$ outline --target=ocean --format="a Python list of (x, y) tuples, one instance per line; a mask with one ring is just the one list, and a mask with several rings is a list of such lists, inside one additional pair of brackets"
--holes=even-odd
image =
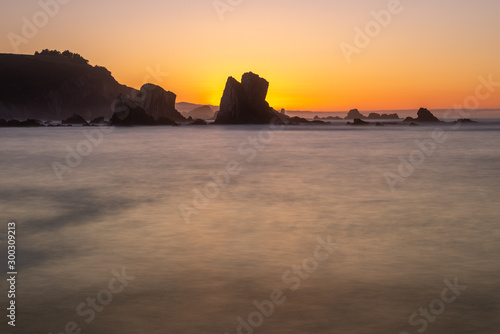
[[(476, 124), (453, 125), (354, 127), (342, 125), (264, 126), (209, 126), (102, 128), (97, 127), (0, 129), (1, 208), (3, 225), (0, 231), (2, 261), (7, 261), (7, 222), (16, 222), (16, 330), (11, 333), (149, 333), (268, 333), (272, 334), (325, 333), (353, 334), (376, 333), (498, 333), (500, 329), (500, 148), (500, 122), (483, 121)], [(0, 308), (7, 309), (7, 281), (2, 279)]]

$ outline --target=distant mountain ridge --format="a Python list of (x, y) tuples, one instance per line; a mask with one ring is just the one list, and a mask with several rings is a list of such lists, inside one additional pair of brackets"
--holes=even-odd
[(186, 102), (178, 102), (180, 103), (176, 103), (176, 108), (181, 114), (185, 115), (194, 110), (198, 108), (204, 107), (208, 106), (214, 113), (220, 108), (218, 107), (219, 106), (198, 104)]
[(214, 117), (215, 113), (210, 105), (206, 105), (194, 109), (188, 112), (183, 113), (183, 114), (186, 118), (190, 117), (194, 119), (197, 119), (210, 120)]

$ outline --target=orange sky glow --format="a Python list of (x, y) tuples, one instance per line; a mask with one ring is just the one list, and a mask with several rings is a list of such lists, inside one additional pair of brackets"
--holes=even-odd
[[(415, 109), (423, 106), (433, 109), (448, 109), (475, 93), (479, 77), (492, 75), (500, 83), (500, 0), (462, 1), (400, 0), (398, 6), (391, 0), (318, 1), (280, 0), (271, 1), (245, 0), (233, 6), (227, 0), (129, 1), (66, 1), (33, 38), (15, 48), (8, 37), (9, 33), (22, 34), (23, 16), (30, 20), (41, 8), (38, 1), (3, 1), (0, 5), (3, 34), (0, 44), (0, 52), (29, 54), (45, 48), (78, 52), (92, 63), (107, 67), (119, 82), (137, 88), (147, 81), (177, 93), (179, 101), (218, 105), (228, 76), (233, 76), (239, 80), (244, 72), (253, 71), (271, 82), (267, 100), (275, 109), (327, 111), (339, 111), (352, 109), (373, 110)], [(480, 109), (500, 109), (500, 93), (496, 92), (481, 102)], [(357, 28), (364, 32), (368, 26), (372, 29), (364, 46), (356, 43)], [(356, 52), (346, 57), (345, 45), (356, 48)], [(382, 21), (376, 21), (373, 11), (377, 14)]]

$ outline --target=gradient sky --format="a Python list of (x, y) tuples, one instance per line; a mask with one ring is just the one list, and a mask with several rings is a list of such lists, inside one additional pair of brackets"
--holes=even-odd
[[(348, 63), (340, 48), (342, 42), (354, 45), (355, 27), (363, 28), (374, 18), (369, 13), (387, 8), (389, 0), (244, 0), (231, 11), (226, 12), (222, 21), (215, 9), (213, 0), (99, 0), (70, 0), (28, 43), (19, 46), (19, 53), (28, 54), (46, 48), (78, 52), (92, 63), (107, 67), (119, 82), (139, 89), (146, 79), (178, 94), (178, 101), (218, 105), (228, 75), (240, 79), (244, 72), (253, 71), (270, 81), (268, 101), (276, 109), (330, 111), (357, 108), (364, 110), (415, 109), (423, 106), (433, 109), (446, 109), (474, 94), (480, 76), (493, 75), (500, 83), (500, 0), (401, 0), (402, 12), (392, 17), (391, 23), (372, 39), (370, 45), (352, 57), (352, 62)], [(30, 19), (41, 9), (38, 0), (1, 0), (0, 17), (2, 24), (0, 53), (15, 53), (7, 36), (10, 31), (21, 35), (22, 17)], [(481, 102), (480, 108), (500, 108), (500, 92), (496, 92), (490, 99)], [(156, 79), (149, 73), (159, 70), (163, 74)]]

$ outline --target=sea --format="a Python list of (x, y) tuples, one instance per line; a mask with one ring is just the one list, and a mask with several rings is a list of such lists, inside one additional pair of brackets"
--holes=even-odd
[[(105, 128), (95, 127), (0, 128), (0, 229), (2, 277), (8, 277), (8, 222), (15, 222), (15, 298), (8, 297), (11, 282), (2, 278), (0, 300), (2, 333), (69, 333), (124, 334), (205, 333), (320, 334), (500, 333), (500, 120), (483, 120), (473, 124), (437, 124), (422, 126), (347, 126), (344, 122), (331, 125), (270, 126), (260, 125)], [(10, 302), (15, 300), (15, 327), (8, 324)]]

